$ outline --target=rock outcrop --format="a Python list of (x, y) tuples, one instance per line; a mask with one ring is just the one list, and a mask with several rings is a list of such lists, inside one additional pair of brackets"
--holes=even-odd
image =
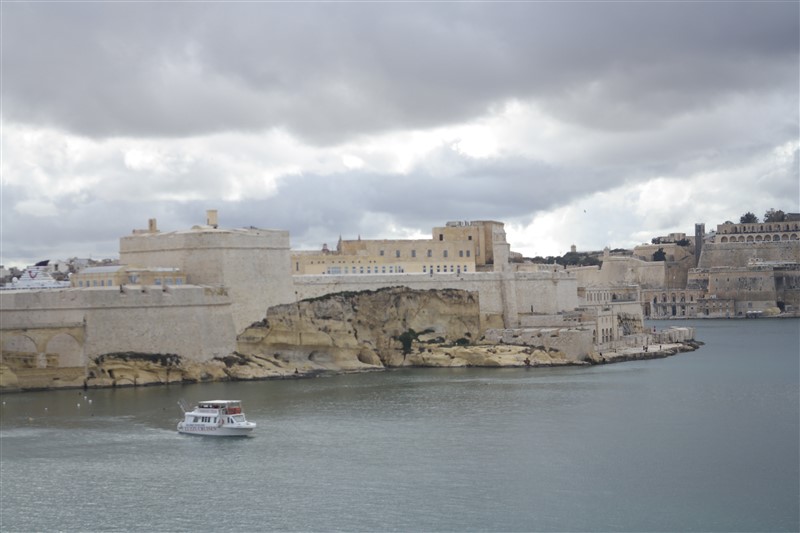
[(340, 293), (269, 308), (264, 319), (248, 327), (238, 336), (235, 352), (203, 362), (190, 361), (175, 354), (131, 353), (110, 353), (97, 358), (84, 368), (55, 369), (64, 371), (57, 375), (32, 369), (27, 376), (6, 367), (0, 367), (0, 387), (4, 390), (73, 387), (108, 387), (233, 380), (249, 380), (309, 376), (325, 372), (356, 372), (402, 367), (508, 367), (598, 364), (634, 359), (662, 357), (693, 348), (684, 342), (694, 331), (680, 331), (676, 328), (652, 338), (666, 345), (643, 355), (634, 349), (605, 354), (591, 353), (583, 360), (553, 347), (555, 337), (568, 337), (572, 330), (540, 330), (535, 334), (514, 330), (480, 331), (481, 318), (477, 293), (453, 289), (424, 291), (395, 287), (371, 291)]

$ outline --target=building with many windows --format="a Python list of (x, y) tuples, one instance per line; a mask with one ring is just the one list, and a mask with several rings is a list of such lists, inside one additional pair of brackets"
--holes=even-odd
[(84, 288), (93, 287), (117, 287), (125, 285), (161, 286), (182, 285), (187, 283), (186, 275), (178, 268), (170, 267), (152, 267), (146, 268), (121, 265), (113, 265), (109, 266), (88, 267), (72, 275), (70, 279), (72, 287)]
[(339, 240), (335, 250), (329, 250), (326, 244), (320, 251), (292, 251), (292, 275), (361, 275), (384, 274), (461, 274), (492, 270), (494, 262), (494, 245), (496, 241), (505, 242), (504, 223), (493, 221), (448, 222), (444, 227), (433, 228), (431, 239), (377, 240)]

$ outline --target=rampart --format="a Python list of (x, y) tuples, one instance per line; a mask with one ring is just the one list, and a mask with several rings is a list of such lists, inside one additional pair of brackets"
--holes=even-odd
[(289, 234), (286, 230), (242, 229), (224, 230), (206, 226), (201, 226), (185, 231), (162, 233), (140, 233), (120, 238), (120, 263), (145, 267), (176, 267), (187, 273), (187, 281), (192, 284), (225, 287), (229, 292), (233, 322), (237, 332), (264, 317), (266, 307), (294, 301), (291, 287)]
[(528, 314), (555, 315), (565, 310), (571, 310), (578, 306), (577, 283), (575, 276), (565, 271), (552, 272), (524, 272), (520, 273), (502, 272), (480, 273), (457, 276), (448, 274), (422, 274), (355, 276), (294, 276), (295, 296), (297, 300), (319, 297), (331, 293), (372, 290), (395, 286), (402, 286), (417, 290), (444, 289), (459, 289), (476, 293), (479, 297), (482, 327), (517, 327), (520, 316)]
[(7, 291), (0, 293), (0, 335), (3, 363), (13, 368), (23, 367), (44, 368), (52, 366), (67, 367), (85, 366), (89, 360), (108, 353), (127, 352), (177, 355), (189, 361), (205, 361), (217, 356), (227, 355), (234, 351), (236, 334), (230, 314), (231, 300), (223, 289), (192, 286), (150, 287), (128, 286), (123, 289), (115, 288), (71, 289), (52, 291)]
[(796, 240), (769, 242), (705, 243), (697, 268), (708, 269), (716, 267), (746, 267), (750, 261), (761, 260), (765, 262), (800, 262), (800, 241)]

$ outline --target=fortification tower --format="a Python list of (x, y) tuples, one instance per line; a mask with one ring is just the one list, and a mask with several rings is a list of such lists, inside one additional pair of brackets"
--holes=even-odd
[(137, 230), (133, 234), (120, 238), (120, 263), (140, 267), (172, 267), (181, 269), (187, 275), (187, 283), (208, 286), (227, 292), (231, 299), (234, 324), (238, 333), (251, 324), (264, 318), (266, 309), (271, 306), (294, 301), (290, 271), (290, 248), (288, 231), (252, 228), (240, 229), (223, 229), (218, 227), (216, 211), (208, 211), (207, 216), (208, 224), (195, 226), (188, 230), (168, 232), (152, 232)]
[(700, 260), (700, 256), (702, 252), (705, 233), (705, 223), (695, 223), (695, 249), (694, 253), (695, 257), (695, 268), (697, 268)]

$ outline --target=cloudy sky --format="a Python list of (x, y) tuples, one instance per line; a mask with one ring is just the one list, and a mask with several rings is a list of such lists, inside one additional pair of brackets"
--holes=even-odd
[(582, 251), (631, 246), (671, 232), (692, 233), (696, 221), (711, 227), (749, 211), (761, 216), (769, 208), (800, 212), (799, 146), (800, 82), (799, 2), (300, 2), (61, 2), (0, 3), (2, 31), (2, 259), (4, 265), (23, 266), (42, 259), (117, 257), (119, 238), (157, 218), (161, 230), (183, 229), (205, 221), (205, 209), (218, 209), (222, 227), (252, 226), (289, 230), (293, 249), (316, 249), (342, 238), (420, 238), (448, 220), (503, 220), (512, 249), (528, 256), (564, 254), (573, 243)]

